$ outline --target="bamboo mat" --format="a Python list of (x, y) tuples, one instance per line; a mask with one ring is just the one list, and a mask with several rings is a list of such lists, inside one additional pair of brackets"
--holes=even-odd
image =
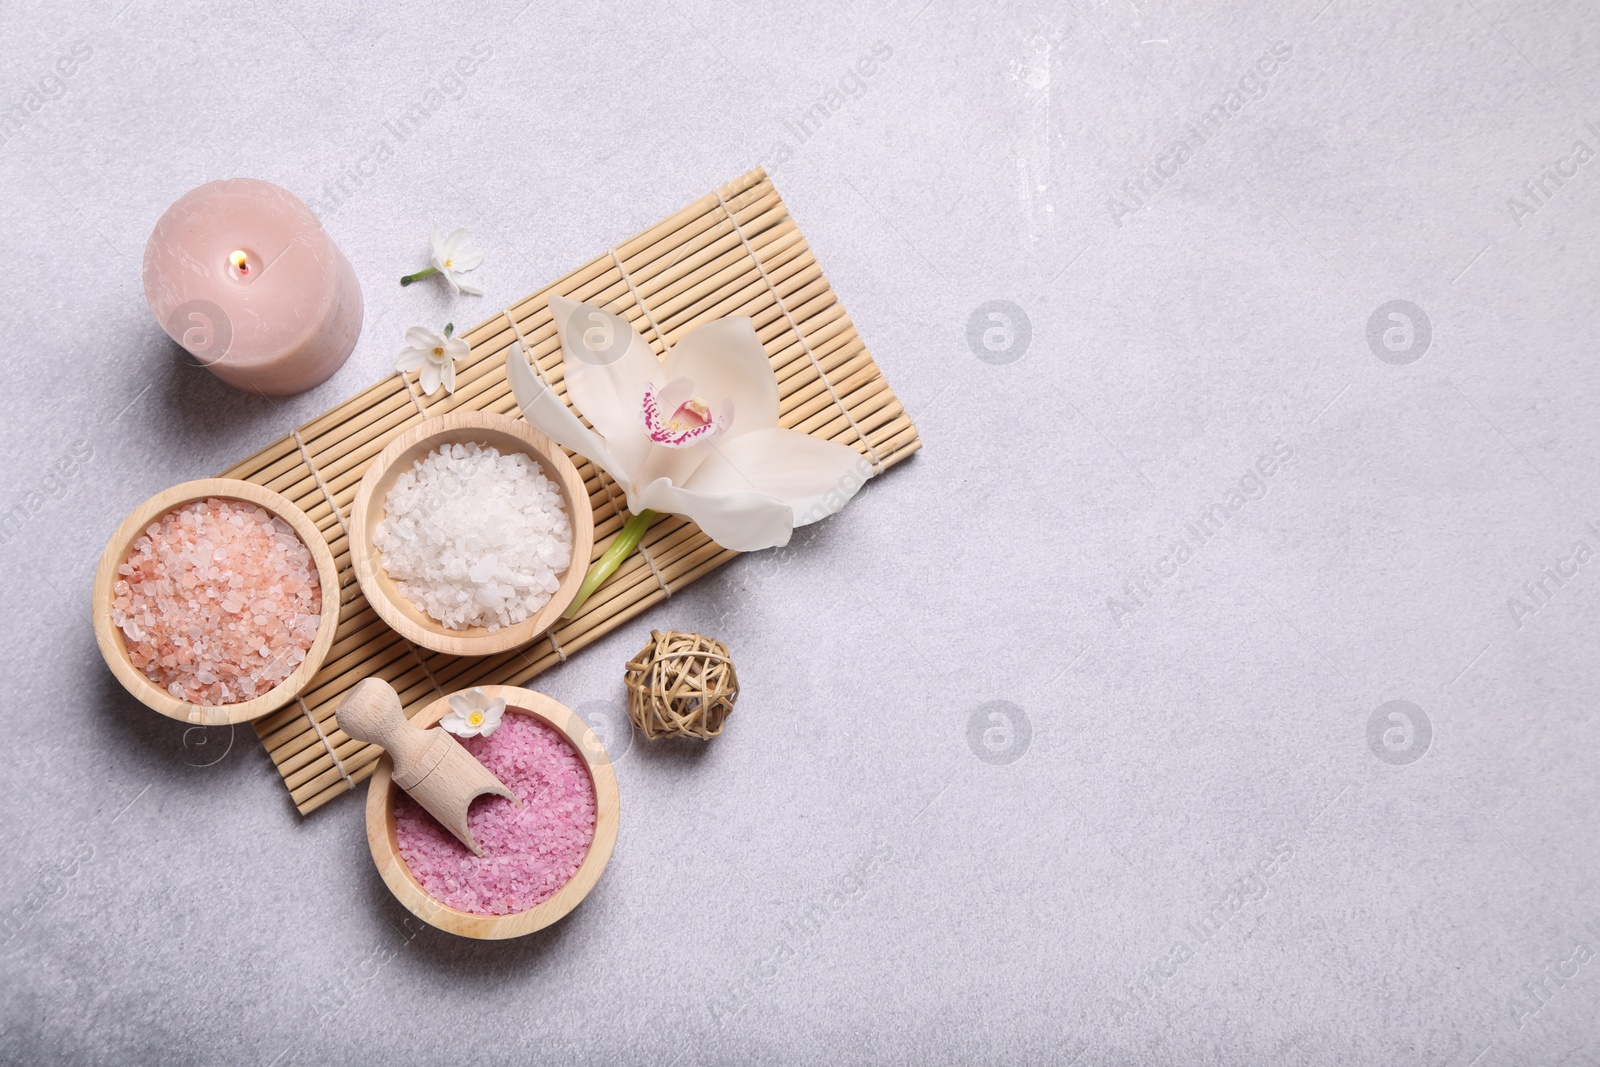
[[(296, 702), (253, 723), (300, 812), (306, 815), (371, 776), (381, 749), (346, 738), (333, 715), (344, 693), (361, 679), (377, 675), (396, 687), (409, 716), (440, 695), (480, 684), (520, 685), (737, 555), (718, 546), (687, 520), (665, 515), (652, 526), (640, 550), (588, 601), (581, 612), (524, 648), (488, 658), (452, 657), (419, 649), (388, 628), (368, 606), (350, 569), (346, 525), (356, 488), (370, 460), (398, 433), (428, 417), (458, 410), (518, 411), (503, 368), (507, 348), (518, 339), (557, 393), (565, 395), (560, 346), (545, 298), (552, 292), (601, 306), (627, 319), (648, 339), (659, 357), (693, 325), (724, 316), (751, 316), (780, 381), (782, 425), (852, 446), (873, 474), (906, 458), (921, 446), (917, 431), (863, 345), (771, 182), (759, 168), (719, 189), (466, 332), (472, 355), (457, 367), (457, 392), (426, 398), (403, 376), (390, 376), (223, 473), (279, 491), (305, 510), (330, 544), (341, 575), (341, 613), (336, 640), (321, 670)], [(576, 455), (595, 515), (595, 558), (608, 547), (625, 520), (625, 498), (613, 481)]]

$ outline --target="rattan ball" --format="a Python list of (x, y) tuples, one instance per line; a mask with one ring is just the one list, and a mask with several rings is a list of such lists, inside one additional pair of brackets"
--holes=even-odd
[(719, 735), (738, 695), (737, 677), (726, 645), (700, 634), (671, 631), (652, 631), (649, 643), (627, 664), (625, 673), (630, 718), (649, 741), (664, 737), (693, 737), (705, 740)]

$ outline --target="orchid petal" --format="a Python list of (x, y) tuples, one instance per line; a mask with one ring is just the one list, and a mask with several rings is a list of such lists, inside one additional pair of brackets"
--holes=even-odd
[[(598, 308), (553, 294), (548, 300), (563, 350), (563, 369), (569, 397), (576, 408), (613, 447), (632, 438), (645, 439), (640, 406), (645, 387), (660, 379), (660, 365), (646, 341), (622, 318)], [(602, 343), (597, 347), (586, 343), (592, 335)]]
[(754, 493), (780, 501), (792, 510), (796, 527), (828, 516), (842, 508), (871, 474), (871, 465), (852, 448), (793, 430), (776, 428), (735, 435), (714, 442), (710, 452), (685, 482), (684, 488), (702, 494)]
[(454, 361), (443, 363), (441, 367), (442, 376), (441, 380), (447, 393), (453, 395), (456, 387), (456, 375)]
[(631, 492), (632, 479), (627, 469), (618, 464), (602, 438), (583, 424), (560, 397), (548, 388), (532, 367), (520, 344), (513, 344), (506, 356), (507, 375), (524, 418), (541, 432), (569, 451), (582, 455), (609, 474), (627, 492)]
[(443, 344), (445, 340), (436, 332), (417, 325), (408, 329), (405, 334), (405, 340), (407, 344), (413, 347), (430, 350)]
[(660, 369), (666, 378), (686, 377), (693, 380), (697, 395), (714, 404), (732, 401), (740, 421), (729, 430), (738, 434), (778, 426), (780, 396), (775, 373), (748, 317), (715, 320), (698, 326), (684, 335), (668, 354)]
[(452, 713), (462, 716), (469, 714), (477, 705), (468, 693), (457, 693), (449, 698), (448, 703)]
[(677, 447), (651, 444), (639, 464), (631, 468), (635, 473), (635, 484), (646, 485), (658, 479), (665, 479), (678, 486), (686, 485), (699, 466), (711, 453), (715, 437), (708, 435), (699, 442)]
[(629, 509), (636, 513), (645, 508), (687, 516), (721, 547), (738, 551), (753, 551), (788, 544), (793, 528), (793, 514), (789, 507), (774, 499), (750, 492), (706, 494), (675, 486), (665, 479), (657, 479), (637, 494), (629, 493)]
[(431, 360), (424, 363), (421, 368), (419, 384), (425, 396), (432, 396), (440, 387), (442, 380), (441, 368), (439, 364)]
[(436, 268), (442, 268), (442, 262), (448, 256), (445, 241), (436, 224), (430, 221), (430, 247), (433, 264)]
[(457, 277), (452, 271), (451, 281), (458, 291), (477, 296), (483, 295), (483, 291), (481, 287), (467, 280)]

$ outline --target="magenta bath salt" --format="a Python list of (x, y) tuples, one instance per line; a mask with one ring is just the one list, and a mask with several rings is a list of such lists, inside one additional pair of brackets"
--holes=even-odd
[(509, 707), (500, 726), (487, 736), (461, 738), (461, 743), (523, 801), (521, 807), (502, 797), (488, 796), (474, 802), (467, 819), (473, 838), (484, 851), (481, 857), (474, 855), (408, 796), (399, 792), (395, 804), (395, 828), (399, 854), (424, 891), (433, 898), (460, 911), (483, 915), (505, 915), (525, 911), (547, 900), (571, 880), (587, 854), (595, 833), (596, 794), (586, 763), (561, 733), (537, 719)]
[(112, 622), (122, 631), (130, 662), (173, 697), (192, 704), (213, 706), (241, 702), (267, 693), (291, 674), (305, 658), (314, 641), (320, 621), (321, 587), (315, 560), (288, 522), (251, 503), (213, 498), (179, 507), (151, 523), (134, 543), (126, 560), (118, 567), (112, 602)]

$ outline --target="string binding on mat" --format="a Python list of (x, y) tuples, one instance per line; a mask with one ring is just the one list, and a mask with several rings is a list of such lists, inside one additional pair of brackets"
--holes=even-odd
[(643, 557), (655, 576), (660, 586), (669, 599), (673, 591), (655, 562), (641, 542), (637, 549)]
[(663, 356), (667, 352), (669, 347), (666, 337), (633, 282), (616, 249), (612, 248), (608, 251), (622, 278), (627, 285), (634, 298), (636, 305), (644, 315), (661, 344)]
[(306, 718), (310, 723), (320, 742), (333, 760), (337, 770), (346, 783), (349, 790), (354, 790), (356, 785), (317, 721), (302, 698), (296, 697), (296, 701)]
[(427, 413), (416, 390), (413, 389), (410, 379), (401, 371), (396, 371), (396, 374), (400, 379), (420, 417), (427, 418)]
[(434, 688), (437, 695), (443, 696), (444, 692), (428, 667), (418, 647), (408, 640), (406, 644), (410, 649), (414, 658)]
[(340, 509), (330, 489), (323, 479), (297, 429), (293, 429), (291, 434), (304, 462), (314, 479), (348, 541), (350, 534), (350, 530)]
[[(503, 314), (510, 325), (517, 338), (517, 344), (544, 385), (553, 392), (553, 387), (539, 362), (533, 358), (527, 341), (510, 309), (503, 309)], [(507, 358), (511, 358), (509, 352)]]
[(724, 212), (734, 227), (735, 232), (773, 295), (774, 300), (808, 356), (822, 383), (835, 403), (867, 449), (873, 466), (874, 475), (881, 473), (884, 468), (880, 455), (842, 400), (822, 366), (819, 359), (785, 303), (780, 293), (744, 232), (741, 225), (721, 193), (717, 191), (715, 195)]

